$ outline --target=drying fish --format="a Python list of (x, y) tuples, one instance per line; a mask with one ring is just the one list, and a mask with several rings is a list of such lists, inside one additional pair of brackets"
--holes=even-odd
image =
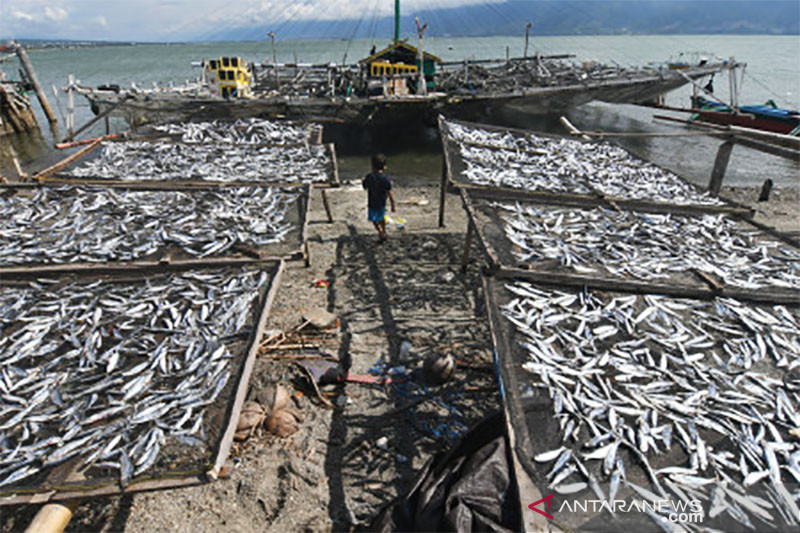
[(215, 121), (207, 122), (188, 122), (153, 126), (153, 130), (171, 135), (180, 135), (183, 143), (219, 143), (242, 144), (271, 144), (275, 145), (296, 144), (307, 142), (315, 126), (311, 125), (304, 126), (285, 121), (272, 121), (254, 118), (236, 120), (232, 122)]
[(622, 148), (606, 143), (588, 143), (575, 140), (546, 137), (533, 134), (516, 135), (506, 132), (495, 132), (447, 122), (445, 135), (457, 145), (459, 155), (465, 164), (464, 176), (470, 181), (478, 184), (565, 193), (602, 195), (628, 199), (645, 199), (676, 204), (695, 204), (718, 205), (722, 202), (706, 193), (698, 191), (691, 185), (672, 173), (634, 157)]
[[(800, 443), (789, 434), (800, 423), (798, 391), (781, 377), (789, 366), (800, 364), (800, 315), (795, 307), (746, 304), (726, 297), (708, 301), (686, 300), (652, 295), (618, 296), (592, 291), (546, 290), (523, 281), (507, 284), (512, 300), (501, 309), (515, 329), (519, 346), (530, 359), (522, 367), (532, 374), (533, 385), (548, 389), (564, 438), (568, 429), (584, 423), (592, 430), (585, 439), (533, 457), (540, 462), (557, 461), (547, 475), (556, 491), (564, 480), (587, 484), (602, 500), (605, 496), (599, 482), (609, 482), (609, 494), (615, 498), (620, 485), (629, 486), (647, 501), (668, 499), (664, 486), (685, 502), (691, 500), (711, 501), (709, 519), (724, 513), (751, 529), (783, 521), (788, 527), (798, 526), (796, 495), (791, 488), (800, 474)], [(631, 458), (652, 483), (651, 490), (624, 480)], [(660, 525), (663, 515), (651, 515)], [(683, 454), (674, 451), (676, 442)], [(565, 214), (560, 226), (568, 224)]]
[[(203, 271), (154, 277), (138, 281), (78, 281), (66, 283), (42, 279), (27, 284), (0, 288), (0, 382), (19, 402), (0, 403), (0, 487), (25, 481), (43, 469), (80, 456), (84, 464), (116, 469), (123, 484), (157, 465), (166, 445), (175, 439), (191, 437), (209, 449), (215, 444), (206, 437), (206, 412), (236, 375), (232, 362), (242, 348), (236, 337), (252, 326), (254, 300), (269, 287), (269, 275), (258, 271)], [(115, 356), (117, 363), (110, 371), (106, 360)]]
[(126, 142), (105, 142), (99, 155), (64, 173), (71, 177), (124, 180), (197, 181), (201, 180), (221, 182), (240, 181), (247, 182), (254, 181), (280, 183), (305, 182), (329, 182), (329, 170), (332, 163), (324, 145), (284, 146), (249, 146), (245, 144), (190, 144), (155, 142), (127, 141)]
[(175, 246), (188, 254), (199, 257), (221, 255), (237, 244), (259, 247), (283, 241), (293, 226), (286, 219), (287, 211), (297, 199), (297, 193), (288, 190), (264, 187), (234, 187), (202, 192), (153, 191), (64, 186), (39, 188), (32, 197), (20, 195), (0, 198), (0, 264), (9, 265), (33, 263), (60, 263), (84, 261), (126, 261), (144, 257)]
[[(618, 212), (600, 208), (588, 210), (568, 210), (518, 204), (495, 204), (502, 213), (506, 236), (515, 244), (514, 255), (522, 262), (557, 260), (564, 269), (578, 271), (581, 266), (595, 270), (602, 269), (617, 276), (648, 280), (668, 277), (678, 274), (690, 275), (695, 269), (717, 276), (727, 285), (750, 289), (769, 287), (800, 288), (800, 251), (775, 241), (764, 239), (758, 232), (746, 229), (732, 218), (721, 215), (682, 216), (632, 212)], [(647, 307), (635, 321), (645, 319), (654, 309)], [(763, 339), (755, 337), (760, 350), (767, 351)]]

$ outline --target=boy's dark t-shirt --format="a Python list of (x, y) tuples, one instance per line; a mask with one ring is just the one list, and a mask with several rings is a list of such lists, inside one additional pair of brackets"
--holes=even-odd
[(380, 172), (374, 172), (367, 175), (362, 182), (362, 187), (368, 191), (368, 209), (379, 210), (385, 208), (388, 193), (392, 188), (391, 180), (384, 174)]

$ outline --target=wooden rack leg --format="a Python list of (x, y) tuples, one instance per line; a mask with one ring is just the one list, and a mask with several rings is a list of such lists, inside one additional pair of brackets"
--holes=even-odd
[(321, 193), (324, 207), (327, 215), (328, 223), (333, 223), (333, 219), (326, 190), (321, 188)]
[(733, 146), (733, 141), (726, 141), (720, 145), (717, 153), (708, 189), (711, 195), (715, 197), (719, 195), (723, 179), (725, 175), (729, 159)]
[(444, 153), (443, 155), (442, 172), (440, 184), (440, 194), (439, 213), (439, 217), (438, 226), (441, 228), (445, 227), (444, 221), (445, 209), (446, 192), (447, 182), (447, 163), (446, 156)]
[(469, 260), (471, 244), (474, 230), (472, 221), (468, 221), (464, 252), (463, 255), (461, 267), (462, 272), (466, 272)]

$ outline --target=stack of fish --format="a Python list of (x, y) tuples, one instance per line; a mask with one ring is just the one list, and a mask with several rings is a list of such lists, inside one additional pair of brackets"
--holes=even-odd
[(521, 262), (533, 262), (556, 259), (565, 268), (583, 274), (595, 273), (602, 269), (616, 276), (627, 276), (644, 280), (669, 277), (677, 273), (690, 274), (694, 268), (718, 276), (725, 284), (748, 289), (758, 289), (766, 287), (800, 288), (800, 251), (777, 242), (759, 238), (759, 232), (747, 230), (730, 218), (722, 215), (682, 216), (609, 210), (600, 208), (590, 210), (551, 208), (532, 205), (497, 204), (497, 208), (508, 213), (503, 216), (506, 236), (515, 246), (514, 253)]
[(169, 459), (163, 453), (173, 442), (198, 447), (203, 455), (215, 444), (207, 440), (205, 421), (208, 407), (215, 403), (235, 372), (234, 360), (242, 353), (240, 335), (253, 326), (253, 303), (271, 282), (267, 273), (255, 271), (208, 271), (152, 278), (137, 282), (79, 281), (64, 284), (51, 279), (0, 289), (0, 456), (0, 486), (21, 482), (52, 466), (80, 456), (80, 465), (92, 466), (99, 476), (107, 469), (117, 472), (122, 483)]
[(446, 135), (459, 144), (460, 155), (466, 164), (465, 177), (476, 184), (580, 194), (596, 193), (624, 199), (640, 199), (677, 204), (718, 205), (721, 201), (697, 190), (674, 174), (632, 156), (621, 148), (605, 143), (588, 143), (567, 139), (544, 138), (533, 134), (514, 136), (507, 132), (495, 132), (448, 123)]
[(257, 118), (237, 119), (232, 122), (213, 121), (209, 122), (189, 122), (156, 126), (154, 130), (173, 135), (181, 135), (182, 142), (189, 143), (221, 143), (244, 144), (271, 144), (276, 145), (299, 144), (309, 141), (309, 127), (283, 122), (271, 121)]
[(323, 145), (283, 147), (258, 147), (243, 145), (209, 144), (155, 143), (130, 141), (104, 143), (101, 155), (64, 174), (75, 177), (126, 180), (155, 180), (172, 181), (203, 180), (229, 182), (234, 181), (254, 181), (278, 183), (307, 182), (327, 182), (330, 159)]
[(259, 187), (232, 187), (200, 192), (160, 191), (144, 191), (66, 186), (56, 188), (42, 187), (31, 197), (19, 195), (0, 199), (0, 264), (59, 263), (85, 261), (131, 260), (147, 256), (170, 246), (196, 257), (219, 255), (237, 244), (259, 247), (283, 241), (294, 226), (284, 219), (290, 206), (298, 196), (289, 190)]
[[(547, 466), (549, 487), (564, 495), (590, 489), (600, 500), (614, 501), (621, 484), (629, 487), (637, 499), (676, 502), (702, 501), (704, 521), (726, 514), (749, 528), (798, 526), (797, 484), (800, 480), (800, 446), (796, 437), (800, 423), (800, 381), (795, 370), (800, 364), (800, 314), (794, 307), (745, 305), (734, 300), (695, 301), (645, 295), (614, 296), (592, 292), (545, 290), (521, 281), (505, 286), (514, 297), (503, 309), (504, 316), (515, 326), (520, 345), (529, 358), (522, 367), (534, 376), (534, 386), (544, 388), (552, 399), (561, 434), (562, 446), (536, 454), (535, 461)], [(641, 467), (650, 482), (650, 488), (641, 487), (625, 477)], [(648, 509), (648, 514), (666, 530), (679, 530), (666, 517)], [(683, 451), (677, 464), (675, 446)]]

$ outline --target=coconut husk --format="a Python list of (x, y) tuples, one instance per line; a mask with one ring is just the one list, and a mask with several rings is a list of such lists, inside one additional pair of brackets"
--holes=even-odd
[(267, 420), (267, 430), (281, 438), (292, 435), (298, 430), (299, 424), (303, 419), (302, 415), (297, 411), (291, 408), (277, 409)]

